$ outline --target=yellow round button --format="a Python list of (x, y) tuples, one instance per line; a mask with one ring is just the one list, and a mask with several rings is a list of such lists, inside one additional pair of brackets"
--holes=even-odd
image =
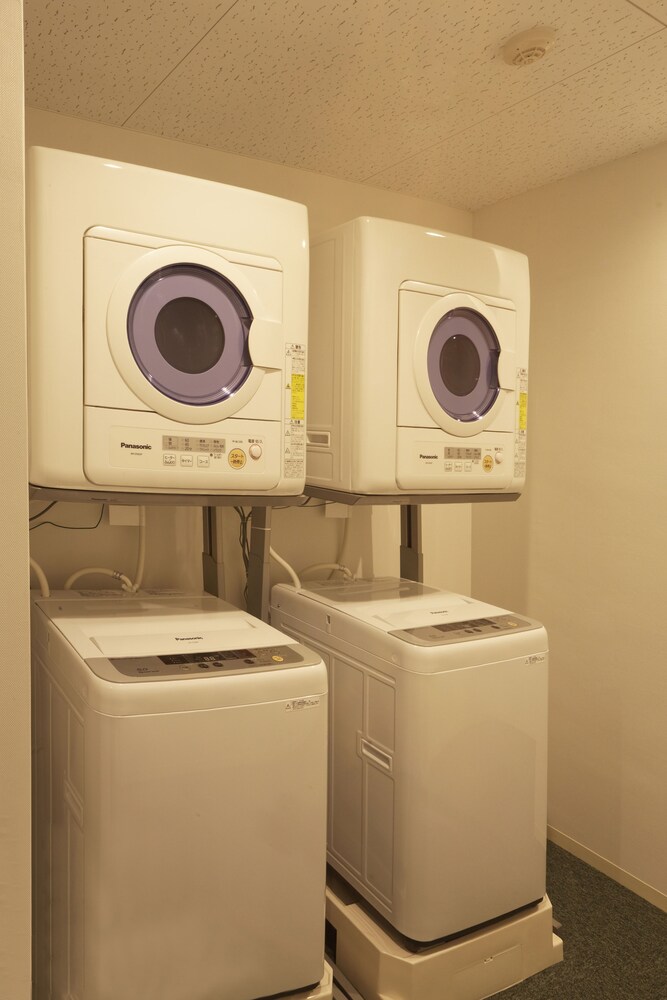
[(493, 459), (491, 455), (485, 455), (482, 463), (484, 471), (488, 472), (492, 471), (494, 467), (494, 463)]
[(275, 655), (271, 657), (274, 662), (283, 662), (284, 660), (285, 659), (281, 656)]
[(228, 462), (231, 467), (235, 469), (240, 469), (244, 467), (246, 463), (246, 457), (245, 453), (242, 449), (236, 448), (230, 451), (228, 458)]

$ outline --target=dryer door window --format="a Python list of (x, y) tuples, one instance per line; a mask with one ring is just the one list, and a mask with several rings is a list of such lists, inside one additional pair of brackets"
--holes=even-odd
[(130, 303), (127, 320), (127, 331), (130, 348), (136, 363), (147, 380), (168, 398), (190, 405), (211, 405), (230, 397), (244, 384), (252, 369), (248, 346), (248, 336), (253, 317), (248, 304), (231, 282), (213, 269), (197, 264), (186, 263), (166, 266), (150, 274), (137, 289)]
[(470, 308), (458, 308), (447, 313), (437, 322), (430, 339), (427, 352), (427, 365), (429, 382), (433, 393), (438, 403), (449, 416), (458, 421), (469, 422), (478, 420), (488, 412), (495, 402), (499, 392), (498, 364), (500, 345), (497, 336), (489, 323), (481, 314)]

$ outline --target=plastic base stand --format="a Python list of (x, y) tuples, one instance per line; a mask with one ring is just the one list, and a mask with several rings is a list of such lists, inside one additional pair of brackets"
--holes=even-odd
[(318, 985), (312, 988), (293, 993), (280, 995), (280, 1000), (332, 1000), (333, 994), (333, 975), (332, 970), (329, 964), (325, 962), (323, 978)]
[(335, 965), (365, 1000), (484, 1000), (561, 961), (563, 957), (563, 944), (552, 930), (552, 906), (547, 896), (533, 907), (458, 938), (413, 952), (384, 924), (380, 925), (354, 897), (353, 891), (334, 883), (335, 889), (327, 885), (326, 918), (335, 930)]

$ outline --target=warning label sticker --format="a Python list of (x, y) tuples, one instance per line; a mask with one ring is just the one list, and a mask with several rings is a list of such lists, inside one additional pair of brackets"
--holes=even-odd
[(287, 415), (284, 437), (284, 473), (286, 478), (302, 478), (305, 474), (306, 435), (305, 420), (306, 368), (306, 357), (305, 346), (300, 344), (287, 344), (286, 351), (285, 411)]
[(516, 391), (517, 395), (516, 404), (516, 415), (514, 461), (514, 476), (518, 478), (525, 478), (526, 466), (527, 422), (528, 378), (528, 372), (526, 368), (517, 368)]
[(293, 373), (291, 379), (291, 411), (290, 418), (293, 420), (299, 420), (301, 421), (305, 419), (305, 374)]

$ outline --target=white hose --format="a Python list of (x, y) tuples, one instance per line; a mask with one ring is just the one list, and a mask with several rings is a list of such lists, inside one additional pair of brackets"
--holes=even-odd
[(272, 558), (287, 571), (297, 591), (301, 589), (301, 582), (298, 576), (290, 564), (285, 561), (272, 547), (269, 551)]
[[(140, 588), (143, 578), (145, 566), (146, 539), (145, 522), (145, 506), (139, 507), (139, 545), (134, 583), (131, 584), (130, 591), (135, 594)], [(128, 589), (124, 584), (123, 589)]]
[(103, 567), (88, 567), (79, 570), (70, 575), (64, 585), (64, 589), (70, 589), (79, 578), (85, 575), (96, 574), (108, 576), (121, 581), (123, 589), (131, 591), (133, 586), (132, 581), (126, 576), (118, 571)]
[(301, 571), (302, 576), (308, 572), (324, 570), (341, 572), (346, 579), (354, 580), (354, 575), (348, 567), (338, 562), (331, 563), (326, 563), (314, 564), (306, 568)]
[(38, 580), (40, 587), (42, 597), (46, 598), (50, 597), (50, 588), (45, 573), (39, 564), (32, 558), (30, 558), (30, 565), (34, 572)]
[(122, 572), (104, 567), (89, 567), (81, 569), (71, 574), (64, 584), (64, 589), (70, 589), (77, 580), (84, 575), (95, 574), (108, 576), (120, 581), (122, 590), (135, 594), (141, 585), (145, 568), (145, 507), (141, 506), (139, 510), (139, 544), (134, 583)]

